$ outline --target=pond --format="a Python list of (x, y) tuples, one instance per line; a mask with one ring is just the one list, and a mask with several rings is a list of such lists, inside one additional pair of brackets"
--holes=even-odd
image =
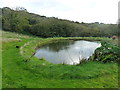
[(35, 57), (40, 58), (44, 58), (49, 62), (56, 64), (68, 64), (72, 65), (75, 64), (79, 64), (82, 59), (87, 59), (94, 53), (95, 49), (101, 46), (101, 43), (99, 42), (94, 42), (82, 40), (77, 41), (71, 40), (64, 40), (62, 41), (56, 42), (45, 45), (40, 48), (36, 50)]

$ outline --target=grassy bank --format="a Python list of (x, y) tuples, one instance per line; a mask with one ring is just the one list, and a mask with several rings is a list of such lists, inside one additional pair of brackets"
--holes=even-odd
[[(103, 41), (112, 42), (112, 39), (108, 38), (90, 37), (79, 37), (72, 38), (74, 37), (64, 38), (48, 38), (46, 39), (35, 37), (13, 33), (7, 32), (3, 32), (3, 39), (4, 37), (2, 52), (2, 68), (3, 84), (2, 82), (3, 88), (117, 88), (118, 86), (118, 64), (114, 63), (105, 63), (93, 61), (84, 63), (85, 64), (77, 65), (69, 65), (53, 64), (46, 61), (42, 59), (38, 59), (33, 56), (35, 52), (35, 48), (44, 44), (53, 42), (57, 40), (66, 39), (77, 39), (82, 40), (80, 39), (89, 40), (98, 40)], [(16, 46), (18, 46), (21, 48), (16, 48)]]

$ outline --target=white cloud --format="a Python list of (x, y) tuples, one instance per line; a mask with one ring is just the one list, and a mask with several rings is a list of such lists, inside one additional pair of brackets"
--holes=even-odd
[(2, 5), (1, 6), (1, 7), (6, 6), (10, 7), (21, 6), (26, 8), (29, 12), (33, 12), (38, 14), (47, 16), (52, 17), (52, 16), (64, 19), (67, 19), (82, 22), (96, 22), (111, 23), (116, 23), (118, 18), (118, 1), (120, 0), (18, 0), (4, 0)]

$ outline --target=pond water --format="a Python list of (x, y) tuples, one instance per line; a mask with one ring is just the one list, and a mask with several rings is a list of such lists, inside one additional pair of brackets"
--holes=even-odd
[(95, 49), (101, 46), (101, 43), (99, 42), (94, 42), (82, 40), (78, 41), (68, 40), (64, 41), (66, 40), (62, 41), (61, 41), (48, 44), (43, 46), (37, 50), (35, 56), (39, 58), (44, 58), (49, 62), (56, 64), (60, 64), (61, 63), (73, 65), (74, 64), (79, 64), (82, 59), (87, 59), (94, 53)]

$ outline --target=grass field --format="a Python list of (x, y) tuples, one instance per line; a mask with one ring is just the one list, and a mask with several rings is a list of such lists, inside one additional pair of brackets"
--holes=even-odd
[[(81, 37), (71, 38), (73, 37), (65, 38), (61, 38), (63, 37), (57, 38), (48, 38), (46, 39), (30, 36), (19, 34), (8, 32), (3, 31), (3, 40), (1, 35), (0, 39), (2, 40), (2, 87), (5, 88), (118, 88), (118, 64), (116, 63), (104, 63), (95, 61), (91, 61), (78, 65), (71, 65), (53, 64), (48, 62), (43, 59), (38, 59), (33, 56), (34, 51), (35, 53), (35, 48), (41, 45), (43, 45), (47, 43), (50, 43), (56, 40), (67, 39), (75, 39), (94, 40), (92, 41), (97, 40), (109, 42), (117, 44), (115, 43), (118, 41), (111, 41), (113, 40), (109, 38), (89, 37)], [(16, 48), (16, 46), (20, 46), (20, 48)]]

